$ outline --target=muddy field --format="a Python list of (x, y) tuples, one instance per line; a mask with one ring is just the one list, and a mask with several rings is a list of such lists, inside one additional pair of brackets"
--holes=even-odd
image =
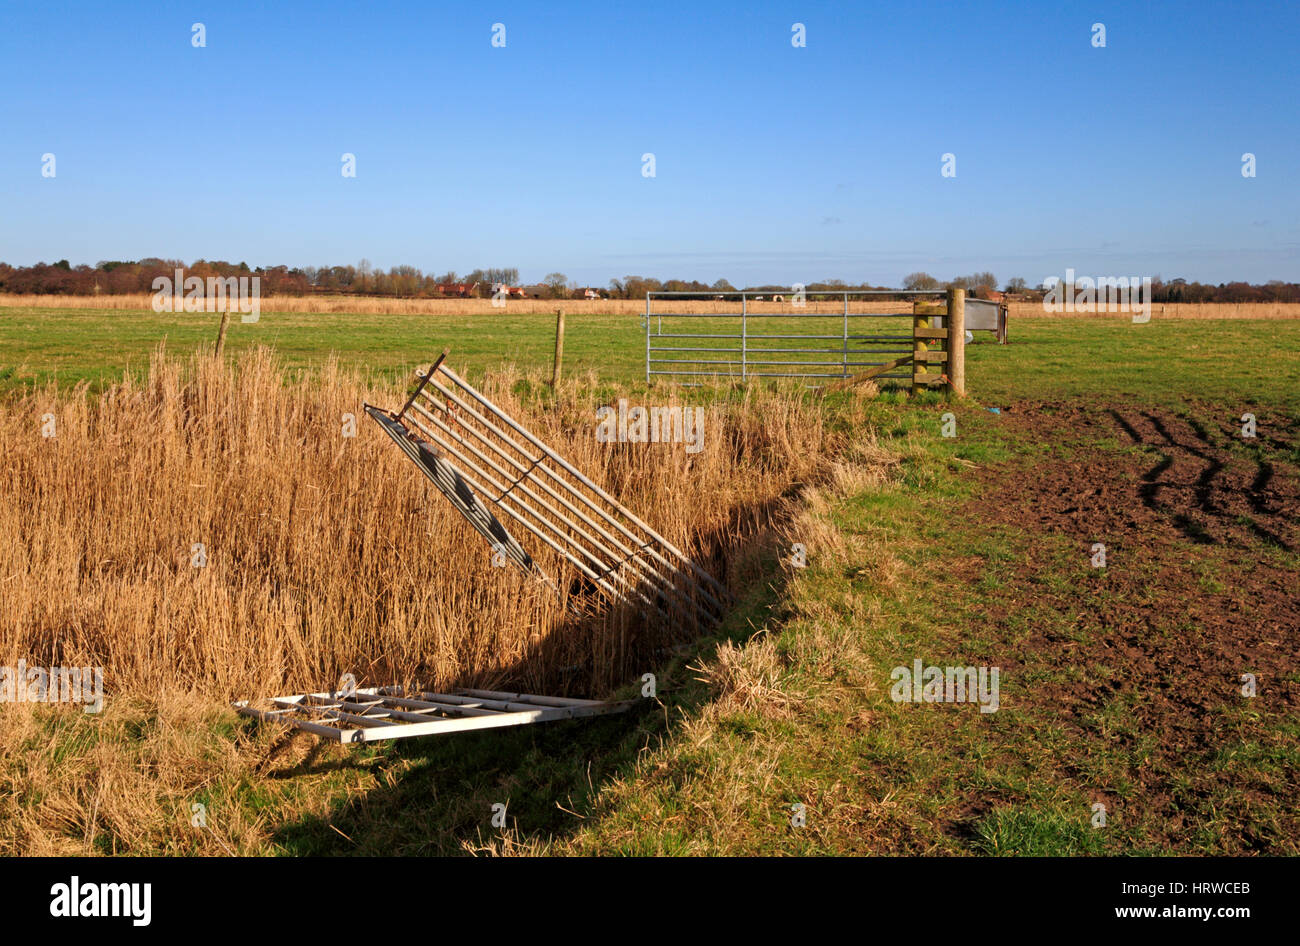
[[(1138, 757), (1127, 773), (1140, 787), (1147, 818), (1165, 822), (1168, 842), (1177, 843), (1194, 826), (1187, 814), (1207, 798), (1230, 789), (1246, 811), (1265, 795), (1296, 790), (1264, 775), (1248, 758), (1249, 738), (1235, 723), (1240, 710), (1249, 718), (1293, 718), (1300, 705), (1300, 618), (1296, 553), (1300, 546), (1300, 470), (1296, 421), (1259, 411), (1257, 438), (1243, 439), (1240, 412), (1194, 403), (1176, 411), (1132, 406), (1042, 402), (1013, 405), (1000, 419), (1006, 434), (1040, 446), (1046, 457), (983, 471), (978, 516), (984, 526), (1006, 531), (1015, 549), (1015, 564), (988, 617), (1006, 626), (1026, 606), (1054, 616), (1017, 643), (1005, 673), (1021, 672), (1044, 681), (1024, 694), (1034, 711), (1106, 753), (1116, 741)], [(1076, 556), (1082, 569), (1067, 588), (1038, 580), (1064, 557)], [(1118, 704), (1126, 717), (1112, 730), (1098, 723)], [(1248, 701), (1242, 694), (1243, 674), (1254, 674), (1259, 694)], [(1246, 847), (1269, 847), (1243, 825)], [(1105, 568), (1093, 566), (1097, 543), (1105, 545)]]

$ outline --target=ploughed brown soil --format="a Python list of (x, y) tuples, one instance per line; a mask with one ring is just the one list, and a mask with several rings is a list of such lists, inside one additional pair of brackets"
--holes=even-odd
[[(1031, 462), (981, 469), (979, 502), (970, 507), (983, 526), (1006, 527), (1016, 555), (1002, 570), (1003, 586), (995, 591), (987, 619), (1003, 624), (1023, 607), (1045, 608), (1052, 619), (1030, 622), (1030, 637), (1013, 647), (1022, 666), (1003, 666), (1004, 680), (1017, 670), (1047, 671), (1021, 696), (1027, 708), (1078, 734), (1130, 743), (1154, 737), (1155, 750), (1127, 774), (1141, 787), (1142, 806), (1167, 824), (1166, 842), (1183, 843), (1231, 782), (1246, 812), (1254, 802), (1293, 812), (1297, 806), (1296, 773), (1280, 781), (1222, 764), (1226, 753), (1243, 740), (1281, 738), (1272, 729), (1289, 718), (1293, 726), (1300, 701), (1300, 579), (1295, 563), (1300, 547), (1300, 423), (1257, 408), (1258, 438), (1242, 439), (1240, 421), (1220, 405), (1190, 404), (1175, 410), (1124, 404), (1037, 403), (1015, 404), (996, 421), (1009, 436), (1046, 445), (1046, 455)], [(1133, 703), (1116, 735), (1099, 733), (1094, 716), (1119, 695)], [(1277, 850), (1278, 837), (1253, 837), (1248, 823), (1233, 832), (1243, 849)], [(1264, 730), (1244, 731), (1231, 719), (1243, 705), (1262, 715)], [(1075, 574), (1070, 542), (1077, 544), (1078, 582), (1043, 582), (1044, 573)], [(1106, 546), (1106, 572), (1093, 572), (1089, 561), (1095, 542)], [(1258, 696), (1248, 702), (1241, 694), (1243, 672), (1257, 674)]]

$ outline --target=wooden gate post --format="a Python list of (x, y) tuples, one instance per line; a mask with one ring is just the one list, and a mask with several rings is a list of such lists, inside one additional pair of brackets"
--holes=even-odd
[(948, 356), (946, 373), (949, 381), (949, 390), (958, 397), (964, 397), (966, 393), (965, 384), (964, 357), (965, 336), (964, 315), (965, 289), (961, 288), (953, 288), (948, 290), (946, 326), (948, 330), (947, 347)]
[(924, 372), (927, 364), (928, 344), (926, 340), (928, 333), (921, 331), (930, 328), (931, 322), (928, 314), (929, 308), (923, 304), (914, 304), (913, 331), (913, 348), (912, 371), (913, 378), (911, 390), (914, 395), (926, 389), (926, 382), (922, 380), (920, 373)]

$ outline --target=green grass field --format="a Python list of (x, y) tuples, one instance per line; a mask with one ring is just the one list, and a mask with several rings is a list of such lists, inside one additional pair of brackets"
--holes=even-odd
[[(971, 394), (991, 404), (1012, 398), (1073, 396), (1133, 396), (1164, 400), (1184, 394), (1295, 405), (1297, 366), (1300, 362), (1300, 321), (1155, 321), (1141, 326), (1119, 319), (1074, 319), (1025, 320), (1011, 326), (1012, 344), (1003, 348), (983, 341), (967, 349)], [(554, 342), (553, 315), (432, 316), (280, 313), (265, 310), (257, 324), (232, 323), (226, 347), (231, 354), (254, 344), (274, 347), (288, 366), (309, 371), (333, 353), (341, 363), (392, 376), (404, 375), (448, 347), (455, 363), (480, 368), (505, 362), (533, 368), (550, 366)], [(96, 386), (119, 379), (125, 370), (141, 371), (159, 343), (176, 353), (215, 341), (217, 316), (79, 309), (0, 307), (0, 392), (55, 380), (62, 386), (86, 380)], [(605, 380), (633, 381), (644, 377), (644, 332), (640, 316), (568, 315), (565, 348), (565, 374), (595, 371)], [(720, 329), (723, 323), (694, 319), (696, 330)]]
[[(969, 346), (966, 401), (888, 393), (870, 403), (872, 446), (896, 458), (883, 486), (828, 488), (803, 522), (816, 533), (807, 570), (788, 569), (769, 548), (765, 573), (714, 636), (657, 671), (659, 697), (632, 715), (427, 740), (373, 750), (320, 746), (279, 757), (270, 734), (217, 709), (192, 737), (219, 756), (234, 743), (259, 766), (229, 765), (193, 793), (214, 816), (265, 824), (262, 843), (245, 853), (462, 853), (466, 851), (579, 853), (1298, 854), (1300, 850), (1295, 598), (1300, 578), (1293, 505), (1300, 476), (1300, 322), (1039, 320), (1011, 324), (1011, 344)], [(388, 374), (405, 372), (447, 347), (456, 365), (550, 367), (552, 318), (263, 314), (257, 325), (232, 325), (228, 348), (272, 344), (290, 366), (309, 372), (332, 353), (344, 364)], [(0, 308), (0, 392), (46, 383), (107, 382), (143, 365), (161, 340), (177, 352), (212, 342), (213, 317)], [(645, 350), (639, 317), (571, 317), (565, 345), (566, 374), (594, 371), (604, 383), (642, 388)], [(890, 699), (890, 667), (926, 663), (1002, 665), (1002, 708), (983, 715), (972, 706), (899, 704)], [(47, 736), (78, 746), (109, 739), (148, 765), (149, 709), (107, 726), (88, 716), (52, 723)], [(135, 846), (137, 854), (212, 851), (203, 836), (175, 832)], [(1262, 434), (1254, 444), (1234, 434), (1244, 411), (1259, 415)], [(1087, 552), (1096, 540), (1112, 545), (1111, 565), (1091, 568)], [(1260, 698), (1240, 696), (1237, 670), (1259, 674)], [(508, 829), (490, 827), (491, 805), (508, 803)], [(941, 416), (955, 413), (958, 436), (941, 436)], [(1126, 438), (1123, 426), (1169, 435)], [(790, 823), (794, 805), (804, 805), (805, 824)], [(1107, 826), (1096, 826), (1096, 804), (1106, 805)]]

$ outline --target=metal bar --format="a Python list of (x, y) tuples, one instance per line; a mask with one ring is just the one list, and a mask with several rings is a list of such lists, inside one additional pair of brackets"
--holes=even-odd
[[(830, 367), (857, 366), (858, 362), (844, 362), (838, 361), (750, 361), (751, 366), (761, 367), (766, 366), (788, 366), (797, 367), (801, 366), (814, 367)], [(688, 360), (668, 363), (688, 364), (709, 364), (715, 362)]]
[(741, 329), (741, 377), (742, 381), (747, 380), (747, 347), (748, 343), (747, 334), (747, 298), (742, 294)]
[[(813, 361), (803, 360), (781, 361), (765, 361), (752, 359), (747, 363), (751, 366), (766, 365), (802, 366), (820, 367), (850, 366), (879, 364), (881, 362), (841, 361)], [(660, 365), (724, 365), (735, 366), (740, 363), (734, 361), (699, 359), (654, 359), (652, 363)], [(855, 352), (856, 355), (868, 355), (912, 353), (911, 349), (885, 349), (872, 351)]]
[(844, 296), (843, 327), (843, 371), (844, 377), (848, 377), (848, 353), (849, 331), (849, 310), (847, 291)]
[[(449, 353), (448, 349), (444, 349), (429, 370), (424, 376), (401, 410), (397, 414), (398, 417), (402, 416), (415, 400), (429, 380), (436, 372)], [(420, 377), (418, 371), (415, 376)]]
[(378, 688), (386, 701), (400, 705), (452, 711), (469, 710), (492, 712), (502, 712), (541, 708), (560, 708), (607, 705), (604, 701), (551, 697), (528, 694), (478, 690), (459, 689), (453, 694), (418, 691), (419, 699), (412, 697), (401, 687), (390, 686)]
[[(841, 354), (837, 349), (756, 349), (750, 351), (749, 355), (788, 354), (796, 353), (801, 354), (818, 355)], [(738, 360), (677, 358), (671, 359), (654, 358), (651, 363), (703, 363), (740, 365)], [(853, 356), (859, 356), (892, 353), (912, 352), (911, 348), (865, 348), (849, 352)], [(677, 356), (688, 352), (676, 351)], [(840, 364), (841, 360), (836, 360), (833, 364)], [(799, 362), (812, 364), (817, 362)], [(751, 357), (750, 363), (754, 363)]]
[[(734, 348), (704, 348), (682, 347), (666, 347), (651, 349), (655, 353), (671, 352), (676, 353), (728, 353), (739, 354), (739, 350)], [(751, 349), (751, 351), (757, 353), (791, 354), (796, 353), (821, 354), (838, 353), (840, 349), (776, 348)], [(906, 336), (907, 340), (912, 336)], [(897, 340), (905, 340), (901, 337)]]
[(356, 742), (369, 742), (395, 738), (405, 738), (450, 732), (513, 726), (557, 719), (564, 717), (542, 710), (507, 713), (497, 713), (486, 716), (430, 720), (423, 723), (410, 723), (385, 729), (355, 729), (345, 741)]
[(462, 688), (456, 693), (470, 696), (511, 701), (520, 701), (533, 702), (550, 706), (599, 706), (606, 705), (606, 701), (561, 697), (551, 697), (542, 695)]
[[(701, 375), (715, 377), (731, 377), (730, 373), (713, 370), (692, 371), (688, 370), (672, 370), (654, 369), (651, 374), (662, 375)], [(805, 362), (751, 362), (751, 367), (765, 367), (776, 366), (789, 367), (811, 365)], [(882, 361), (849, 361), (849, 368), (868, 367), (875, 367), (888, 362)], [(841, 362), (828, 362), (830, 363), (811, 364), (812, 367), (841, 367)], [(701, 363), (692, 361), (683, 361), (679, 362), (667, 362), (671, 364), (693, 365)], [(908, 351), (899, 353), (912, 354)]]
[(843, 338), (841, 334), (828, 335), (814, 334), (804, 334), (769, 334), (751, 335), (750, 339), (773, 339), (780, 340), (797, 339), (820, 340), (833, 340), (837, 341)]
[(828, 373), (754, 373), (752, 377), (772, 377), (795, 378), (834, 378), (838, 379), (842, 377), (839, 373), (826, 374)]
[[(748, 339), (810, 339), (817, 340), (832, 339), (837, 340), (841, 338), (840, 334), (826, 336), (800, 333), (789, 335), (759, 335), (749, 334)], [(659, 337), (668, 338), (740, 339), (740, 335), (732, 334), (692, 333), (666, 333)], [(850, 340), (862, 340), (878, 338), (899, 339), (906, 338), (911, 340), (912, 335), (899, 336), (875, 334), (859, 335), (850, 334)]]
[[(824, 311), (806, 312), (797, 313), (788, 311), (768, 312), (748, 310), (748, 316), (758, 318), (777, 318), (836, 319), (840, 314), (838, 307)], [(656, 314), (660, 321), (660, 328), (663, 317), (674, 318), (724, 319), (736, 317), (742, 313), (734, 311), (720, 311), (700, 313), (674, 312), (660, 312)], [(910, 313), (876, 312), (849, 312), (852, 318), (910, 318)]]
[(686, 359), (682, 360), (666, 359), (652, 359), (652, 363), (665, 364), (708, 364), (738, 366), (742, 364), (738, 361)]

